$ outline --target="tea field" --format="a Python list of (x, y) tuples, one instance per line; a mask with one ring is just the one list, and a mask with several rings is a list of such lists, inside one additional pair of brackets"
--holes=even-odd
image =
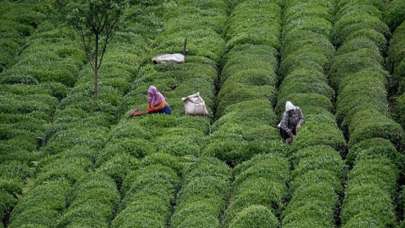
[[(90, 227), (189, 228), (253, 228), (284, 227), (288, 228), (341, 227), (346, 228), (405, 227), (405, 26), (405, 0), (132, 0), (107, 50), (100, 72), (100, 94), (96, 100), (92, 95), (92, 74), (77, 33), (63, 19), (61, 13), (52, 0), (1, 0), (0, 5), (0, 228)], [(284, 144), (277, 128), (286, 101), (291, 101), (303, 110), (305, 122), (291, 145)], [(173, 110), (173, 115), (154, 114), (130, 118), (127, 113), (134, 107), (146, 107), (148, 85), (155, 85), (166, 97)], [(184, 115), (182, 98), (199, 91), (208, 106), (210, 116), (202, 117)], [(181, 53), (187, 38), (187, 55), (185, 64), (153, 64), (151, 58), (160, 53)]]

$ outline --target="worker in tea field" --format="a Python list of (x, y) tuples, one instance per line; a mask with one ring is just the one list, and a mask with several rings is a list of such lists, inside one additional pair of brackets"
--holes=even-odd
[(148, 105), (147, 112), (150, 113), (156, 113), (171, 114), (172, 111), (164, 96), (161, 94), (155, 86), (151, 85), (148, 89)]
[(155, 86), (151, 85), (148, 89), (148, 103), (147, 112), (138, 110), (139, 109), (135, 107), (132, 111), (129, 112), (129, 116), (135, 117), (137, 116), (141, 116), (145, 114), (159, 113), (166, 114), (171, 114), (172, 111), (164, 96), (158, 90)]
[(281, 136), (286, 143), (291, 144), (295, 135), (297, 134), (297, 130), (299, 129), (301, 125), (304, 121), (304, 117), (302, 112), (300, 108), (297, 106), (293, 105), (293, 103), (289, 101), (287, 101), (285, 106), (285, 110), (283, 114), (282, 119), (278, 125), (277, 127), (279, 128)]

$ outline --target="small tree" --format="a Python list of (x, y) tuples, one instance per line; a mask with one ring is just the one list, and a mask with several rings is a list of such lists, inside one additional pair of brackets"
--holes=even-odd
[(97, 99), (99, 92), (99, 71), (102, 64), (104, 55), (108, 45), (117, 27), (121, 17), (128, 3), (128, 0), (75, 0), (71, 1), (65, 1), (67, 2), (62, 13), (66, 13), (68, 22), (79, 34), (81, 39), (81, 43), (92, 69), (94, 78), (94, 95)]

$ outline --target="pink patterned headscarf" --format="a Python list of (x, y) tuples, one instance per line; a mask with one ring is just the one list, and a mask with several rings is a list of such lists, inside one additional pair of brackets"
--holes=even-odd
[(161, 94), (155, 86), (151, 85), (148, 89), (148, 103), (154, 106), (158, 105), (163, 101), (165, 101), (165, 97)]

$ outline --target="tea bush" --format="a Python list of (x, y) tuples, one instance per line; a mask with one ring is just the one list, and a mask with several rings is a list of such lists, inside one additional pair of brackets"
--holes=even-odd
[(394, 32), (393, 37), (390, 44), (389, 57), (393, 69), (394, 79), (398, 83), (399, 87), (396, 98), (395, 103), (395, 110), (396, 118), (401, 125), (405, 128), (405, 115), (404, 111), (405, 105), (405, 54), (404, 50), (405, 44), (405, 40), (404, 36), (405, 32), (405, 23), (403, 23), (399, 26), (398, 26)]
[(341, 181), (344, 164), (339, 153), (345, 151), (346, 145), (344, 137), (335, 120), (333, 100), (335, 96), (335, 91), (329, 84), (329, 71), (334, 61), (335, 49), (333, 45), (334, 30), (332, 22), (334, 17), (335, 7), (334, 1), (308, 1), (304, 2), (292, 0), (286, 2), (284, 15), (285, 27), (283, 35), (280, 69), (282, 79), (279, 89), (276, 107), (276, 113), (281, 114), (284, 110), (285, 101), (291, 101), (303, 110), (305, 121), (289, 149), (292, 163), (292, 178), (289, 190), (291, 197), (281, 217), (282, 224), (286, 227), (328, 227), (333, 226), (337, 202), (342, 190)]
[[(204, 155), (216, 157), (226, 161), (232, 165), (249, 159), (257, 154), (272, 153), (283, 153), (285, 149), (279, 139), (277, 130), (273, 127), (276, 123), (276, 118), (272, 106), (275, 101), (275, 86), (278, 79), (276, 74), (277, 62), (277, 52), (276, 48), (280, 47), (281, 17), (281, 6), (275, 2), (247, 1), (235, 1), (233, 10), (228, 21), (225, 36), (227, 41), (223, 67), (220, 77), (221, 88), (218, 94), (218, 100), (216, 112), (217, 121), (213, 124), (212, 131), (207, 144), (203, 150)], [(255, 20), (246, 20), (247, 16), (255, 15)], [(255, 115), (254, 110), (258, 111)], [(270, 15), (267, 11), (272, 12)]]
[(221, 222), (219, 218), (225, 207), (227, 194), (229, 193), (230, 183), (230, 172), (228, 166), (221, 161), (214, 158), (201, 158), (184, 167), (182, 186), (176, 201), (176, 208), (175, 212), (171, 218), (171, 226), (176, 227), (189, 227), (189, 225), (193, 224), (204, 227), (220, 227)]
[[(257, 155), (251, 159), (240, 164), (234, 170), (235, 179), (233, 183), (233, 191), (229, 206), (226, 211), (225, 218), (225, 223), (230, 227), (238, 226), (239, 223), (241, 227), (251, 227), (264, 225), (260, 219), (255, 221), (253, 218), (260, 218), (269, 216), (272, 225), (274, 226), (279, 223), (276, 216), (278, 215), (283, 207), (283, 199), (287, 191), (287, 182), (289, 178), (289, 165), (287, 159), (282, 156), (274, 155)], [(252, 207), (263, 207), (267, 210), (253, 210)]]
[(157, 226), (164, 226), (171, 213), (171, 204), (174, 200), (175, 195), (180, 183), (180, 179), (177, 173), (171, 167), (156, 163), (150, 163), (128, 174), (124, 181), (122, 191), (124, 192), (125, 196), (121, 203), (120, 208), (117, 215), (112, 222), (112, 227), (147, 226), (153, 224)]
[(390, 27), (392, 31), (398, 26), (405, 20), (405, 4), (403, 1), (399, 0), (393, 0), (387, 4), (386, 8), (384, 12), (384, 20)]
[[(397, 165), (393, 160), (398, 154), (395, 147), (400, 145), (403, 135), (400, 125), (392, 120), (388, 113), (387, 93), (388, 89), (387, 82), (392, 80), (384, 69), (384, 62), (383, 53), (386, 48), (383, 38), (390, 35), (389, 29), (383, 20), (384, 1), (354, 1), (350, 2), (343, 0), (338, 5), (338, 15), (336, 23), (336, 34), (340, 46), (337, 52), (336, 60), (332, 70), (332, 79), (338, 89), (337, 106), (337, 118), (348, 131), (350, 147), (348, 157), (348, 163), (352, 168), (348, 175), (348, 181), (341, 214), (342, 227), (355, 227), (378, 226), (382, 227), (395, 226), (394, 196), (398, 177), (398, 170)], [(368, 201), (373, 204), (360, 203)]]
[[(123, 27), (116, 35), (105, 56), (104, 65), (101, 71), (101, 93), (96, 101), (93, 97), (91, 91), (91, 80), (89, 67), (84, 67), (80, 71), (67, 64), (65, 68), (75, 76), (79, 75), (78, 80), (63, 79), (63, 73), (58, 79), (67, 86), (74, 86), (61, 101), (55, 113), (54, 122), (46, 131), (45, 144), (41, 150), (41, 155), (46, 155), (40, 161), (37, 175), (33, 182), (33, 189), (27, 192), (25, 196), (37, 200), (34, 192), (46, 183), (54, 183), (58, 181), (64, 181), (68, 184), (61, 192), (66, 202), (71, 201), (62, 208), (47, 208), (35, 215), (35, 205), (21, 206), (21, 210), (12, 215), (11, 221), (19, 221), (16, 226), (45, 224), (39, 221), (43, 216), (43, 220), (59, 221), (63, 225), (80, 225), (99, 226), (110, 223), (115, 205), (111, 202), (104, 202), (93, 196), (91, 191), (83, 191), (83, 195), (79, 196), (72, 195), (80, 185), (92, 180), (94, 165), (99, 157), (111, 158), (102, 154), (98, 156), (108, 141), (109, 127), (117, 121), (121, 114), (121, 101), (128, 90), (128, 84), (134, 80), (136, 72), (143, 60), (142, 56), (148, 46), (146, 40), (150, 33), (140, 36), (128, 31)], [(103, 183), (94, 187), (101, 194), (106, 194), (118, 201), (119, 196), (116, 184), (125, 173), (132, 169), (137, 167), (137, 161), (116, 156), (102, 168), (98, 169), (96, 177)], [(38, 46), (32, 45), (26, 53), (38, 54), (41, 48), (47, 47), (49, 52), (56, 51), (46, 56), (56, 62), (60, 58), (67, 62), (69, 55), (82, 58), (82, 54), (73, 50), (69, 50), (67, 45), (49, 46), (49, 44), (68, 41), (74, 43), (77, 48), (72, 31), (63, 28), (58, 33), (52, 30), (47, 30), (36, 36), (32, 36), (48, 43), (38, 41)], [(42, 74), (34, 75), (39, 83), (45, 83), (49, 79)], [(26, 65), (35, 59), (27, 56), (21, 60)], [(77, 59), (71, 63), (78, 66), (84, 62)], [(26, 213), (31, 213), (32, 219), (19, 219), (24, 217)], [(81, 197), (89, 198), (85, 204), (80, 204)], [(56, 199), (51, 198), (45, 203), (56, 203)], [(96, 208), (105, 208), (97, 213), (91, 212)], [(54, 63), (52, 69), (58, 69), (58, 62)], [(81, 215), (90, 212), (91, 216), (86, 218)], [(117, 164), (126, 166), (117, 171)], [(122, 54), (129, 59), (124, 61)], [(129, 145), (121, 145), (122, 149)], [(12, 68), (18, 68), (18, 63)], [(31, 70), (25, 66), (24, 70)], [(50, 71), (49, 75), (56, 73)]]
[(27, 39), (35, 30), (44, 18), (45, 16), (41, 9), (44, 4), (37, 1), (28, 2), (24, 2), (4, 1), (0, 7), (0, 19), (2, 22), (2, 26), (0, 32), (2, 39), (0, 43), (0, 72), (8, 68), (15, 63), (15, 58), (18, 53), (23, 47)]
[[(61, 226), (107, 226), (112, 218), (116, 206), (120, 197), (119, 193), (114, 180), (107, 176), (95, 173), (96, 174), (85, 175), (84, 178), (80, 179), (74, 188), (69, 200), (68, 199), (69, 208), (66, 210), (58, 223)], [(98, 210), (94, 210), (96, 206)]]

